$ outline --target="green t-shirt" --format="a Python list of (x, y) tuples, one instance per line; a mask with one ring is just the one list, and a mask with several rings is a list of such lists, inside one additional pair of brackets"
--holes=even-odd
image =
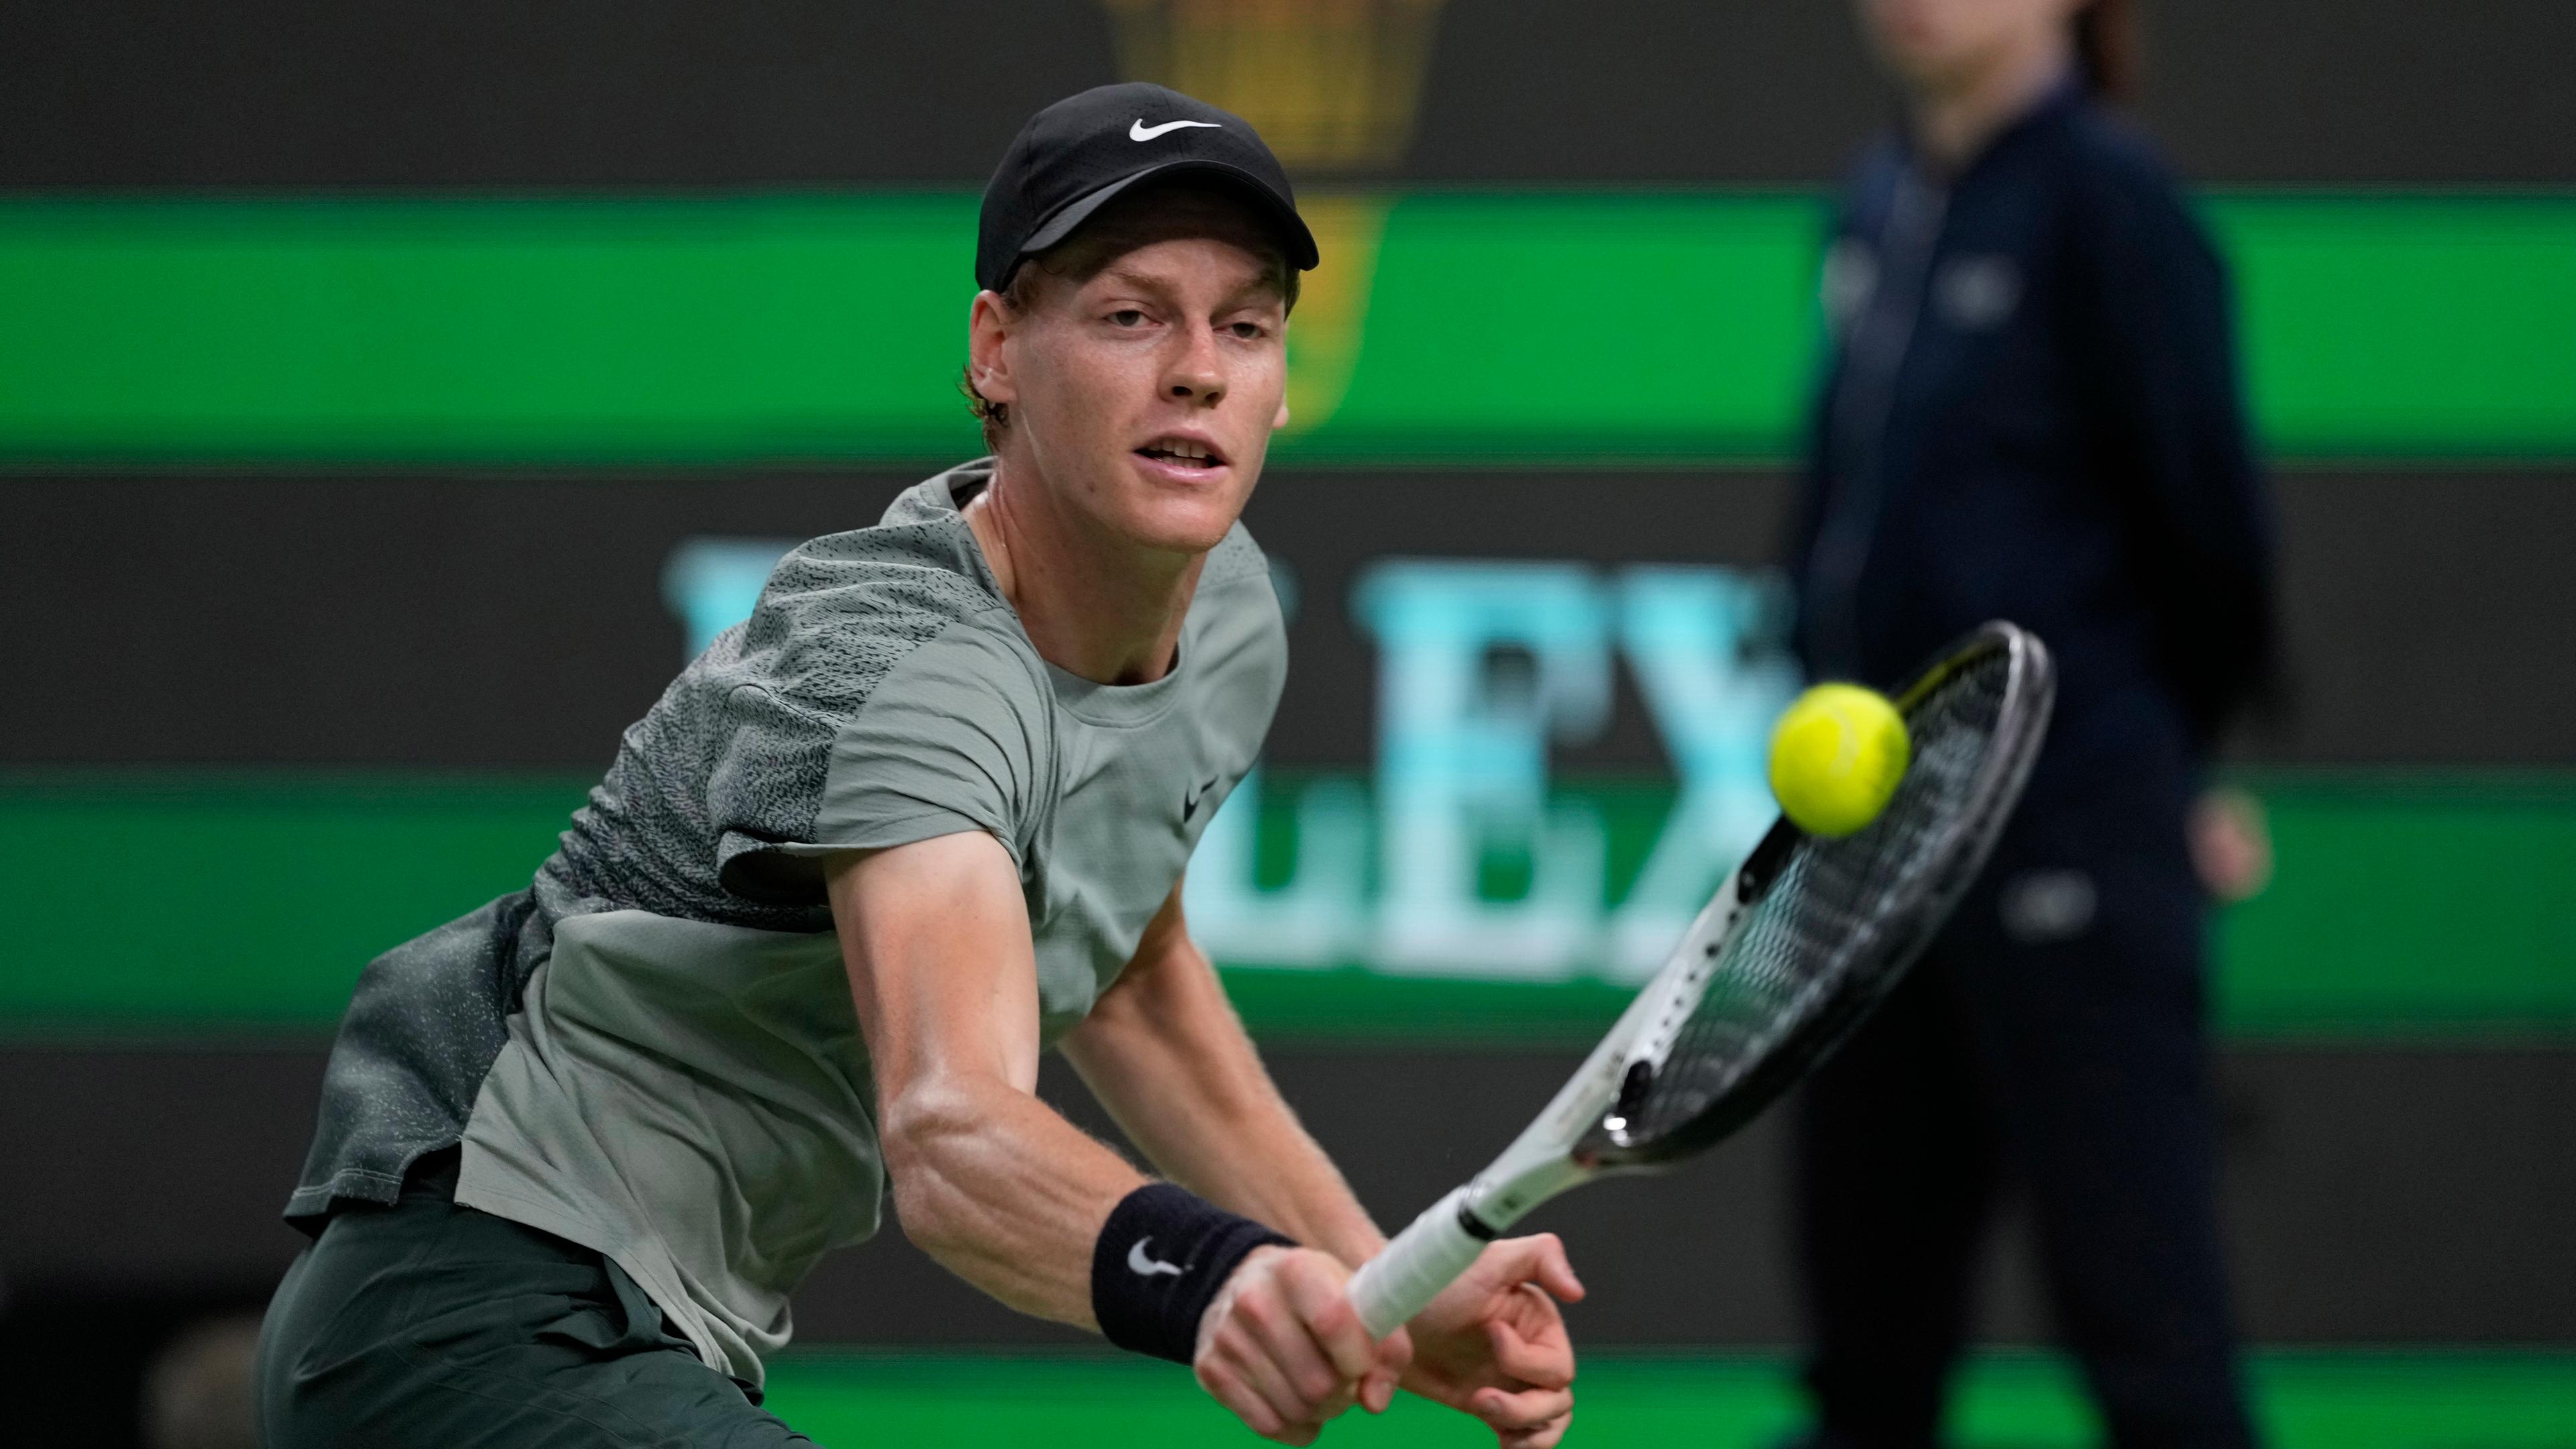
[(749, 1382), (790, 1334), (788, 1294), (824, 1252), (875, 1232), (883, 1187), (871, 1079), (822, 888), (821, 856), (969, 831), (992, 833), (1016, 860), (1032, 927), (1043, 1034), (1050, 1043), (1081, 1019), (1132, 954), (1219, 802), (1253, 763), (1284, 681), (1284, 633), (1263, 556), (1239, 527), (1209, 556), (1183, 630), (1176, 669), (1147, 686), (1102, 687), (1056, 669), (1039, 657), (995, 583), (958, 505), (991, 477), (979, 460), (908, 490), (877, 527), (813, 540), (781, 561), (749, 622), (720, 636), (625, 736), (617, 760), (531, 888), (393, 951), (369, 966), (335, 1046), (318, 1135), (289, 1215), (310, 1225), (343, 1199), (388, 1201), (419, 1153), (463, 1142), (458, 1201), (592, 1247), (620, 1263), (710, 1364)]

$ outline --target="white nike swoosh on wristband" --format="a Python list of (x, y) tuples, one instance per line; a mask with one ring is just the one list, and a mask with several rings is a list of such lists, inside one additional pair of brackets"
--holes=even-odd
[(1180, 128), (1222, 128), (1221, 124), (1188, 120), (1178, 120), (1149, 127), (1139, 118), (1131, 126), (1130, 139), (1137, 142), (1147, 142)]
[(1127, 1263), (1132, 1272), (1140, 1276), (1170, 1275), (1177, 1276), (1185, 1272), (1181, 1266), (1151, 1258), (1146, 1251), (1150, 1236), (1138, 1240), (1132, 1245), (1127, 1258)]

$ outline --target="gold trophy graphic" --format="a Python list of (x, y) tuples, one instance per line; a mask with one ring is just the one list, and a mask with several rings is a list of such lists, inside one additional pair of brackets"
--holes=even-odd
[(1300, 206), (1325, 260), (1307, 280), (1289, 334), (1291, 436), (1310, 432), (1326, 422), (1344, 397), (1359, 356), (1378, 245), (1392, 204), (1390, 196), (1351, 184), (1398, 167), (1412, 138), (1422, 85), (1442, 0), (1104, 0), (1116, 29), (1117, 49), (1124, 78), (1161, 83), (1241, 115), (1253, 124), (1300, 182), (1321, 181), (1324, 188), (1306, 187)]
[(1106, 0), (1116, 25), (1120, 63), (1128, 78), (1155, 81), (1235, 112), (1251, 122), (1287, 165), (1299, 173), (1362, 174), (1386, 171), (1398, 164), (1409, 141), (1440, 0)]

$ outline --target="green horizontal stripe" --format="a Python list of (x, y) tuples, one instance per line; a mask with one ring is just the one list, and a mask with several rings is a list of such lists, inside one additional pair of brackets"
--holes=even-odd
[[(768, 1406), (801, 1432), (832, 1445), (937, 1443), (951, 1449), (1045, 1446), (1049, 1449), (1233, 1449), (1259, 1442), (1195, 1387), (1186, 1369), (1129, 1357), (807, 1352), (785, 1356), (768, 1379)], [(2282, 1449), (2410, 1449), (2473, 1445), (2480, 1449), (2562, 1449), (2576, 1441), (2576, 1357), (2563, 1353), (2267, 1353), (2254, 1357), (2248, 1375), (2266, 1440)], [(1801, 1421), (1791, 1364), (1748, 1354), (1649, 1354), (1631, 1350), (1584, 1353), (1571, 1444), (1756, 1446), (1778, 1442)], [(2058, 1360), (2024, 1353), (1987, 1353), (1971, 1361), (1950, 1418), (1951, 1433), (1963, 1444), (2072, 1449), (2099, 1442), (2100, 1431), (2073, 1373)], [(1324, 1442), (1353, 1449), (1492, 1445), (1492, 1433), (1460, 1415), (1408, 1396), (1382, 1418), (1354, 1413), (1332, 1425)]]
[[(920, 461), (970, 452), (976, 439), (958, 398), (975, 197), (950, 191), (686, 199), (22, 199), (0, 202), (0, 464), (512, 463), (577, 465)], [(1302, 412), (1279, 456), (1306, 462), (1722, 464), (1790, 454), (1813, 359), (1817, 200), (1793, 193), (1439, 191), (1318, 206), (1330, 258), (1291, 337)], [(2282, 455), (2305, 459), (2560, 460), (2576, 457), (2576, 198), (2229, 196), (2209, 207), (2241, 280), (2249, 383), (2264, 438)]]
[(2576, 1029), (2576, 819), (2576, 780), (2511, 782), (2353, 778), (2285, 783), (2266, 791), (2280, 865), (2272, 890), (2222, 918), (2220, 1009), (2226, 1022), (2241, 1033), (2296, 1034), (2374, 1033), (2545, 1025)]
[(24, 202), (0, 207), (0, 311), (18, 337), (0, 353), (0, 452), (35, 459), (626, 462), (943, 455), (973, 440), (954, 388), (971, 271), (972, 198), (937, 194), (828, 200), (576, 201), (493, 200)]
[[(339, 1016), (359, 967), (388, 947), (525, 883), (580, 797), (580, 784), (562, 780), (366, 779), (322, 776), (9, 778), (0, 789), (0, 1033), (321, 1033)], [(2576, 1032), (2576, 783), (2556, 778), (2478, 781), (2291, 778), (2266, 783), (2282, 865), (2269, 893), (2224, 918), (2219, 1016), (2237, 1036), (2407, 1039)], [(1318, 971), (1235, 968), (1229, 986), (1254, 1029), (1274, 1038), (1584, 1042), (1609, 1022), (1627, 993), (1606, 984), (1527, 985), (1396, 978), (1354, 968)], [(1612, 870), (1632, 872), (1661, 821), (1662, 786), (1608, 781), (1581, 789), (1609, 825)]]
[(2313, 458), (2567, 458), (2576, 455), (2576, 198), (2504, 200), (2238, 198), (2209, 208), (2218, 236), (2237, 271), (2247, 382), (2265, 444), (2282, 455)]

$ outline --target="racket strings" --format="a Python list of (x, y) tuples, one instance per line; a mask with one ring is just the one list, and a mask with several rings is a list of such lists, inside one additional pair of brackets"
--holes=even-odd
[(1987, 768), (2012, 697), (2013, 671), (2009, 653), (1998, 649), (1939, 683), (1907, 713), (1915, 755), (1895, 796), (1877, 822), (1847, 838), (1802, 838), (1771, 888), (1754, 903), (1660, 1066), (1640, 1110), (1629, 1113), (1622, 1138), (1641, 1146), (1699, 1121), (1773, 1057), (1776, 1049), (1838, 1003), (1867, 998), (1878, 982), (1903, 965), (1916, 945), (1906, 919), (1927, 891), (1927, 879), (1955, 859), (1961, 829), (1992, 829), (2009, 799), (1987, 800), (1995, 773)]

